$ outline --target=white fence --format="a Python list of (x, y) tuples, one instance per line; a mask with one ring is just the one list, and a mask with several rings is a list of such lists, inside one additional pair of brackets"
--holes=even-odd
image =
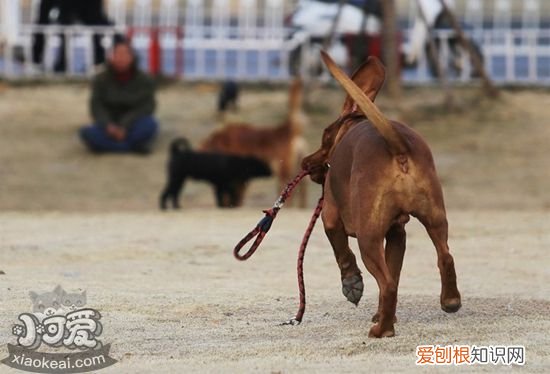
[[(109, 17), (114, 23), (114, 27), (54, 26), (38, 26), (34, 24), (38, 0), (0, 0), (0, 35), (4, 40), (3, 54), (0, 58), (0, 77), (17, 78), (44, 76), (59, 76), (53, 73), (53, 61), (59, 47), (59, 33), (66, 35), (67, 69), (63, 76), (86, 77), (93, 74), (93, 61), (92, 34), (99, 33), (104, 34), (104, 45), (108, 47), (115, 33), (131, 35), (133, 43), (139, 54), (142, 67), (186, 80), (201, 79), (216, 80), (230, 78), (238, 80), (286, 80), (291, 74), (291, 62), (298, 61), (298, 69), (303, 75), (307, 75), (309, 37), (307, 33), (289, 29), (285, 24), (285, 18), (293, 10), (288, 0), (132, 0), (110, 0), (105, 4)], [(494, 80), (501, 84), (525, 84), (550, 85), (550, 0), (455, 0), (457, 14), (461, 16), (467, 33), (481, 49), (487, 69)], [(414, 68), (403, 70), (404, 81), (417, 84), (434, 82), (425, 53)], [(38, 31), (44, 32), (46, 37), (44, 67), (38, 70), (31, 62), (32, 34)], [(398, 1), (406, 25), (402, 31), (403, 43), (407, 44), (416, 12), (416, 0)], [(451, 79), (466, 82), (471, 80), (472, 70), (468, 56), (460, 55), (461, 70), (449, 73)], [(437, 31), (437, 38), (441, 40), (439, 56), (445, 67), (453, 54), (445, 40), (452, 38), (451, 31)], [(295, 58), (298, 50), (302, 58)]]
[[(0, 76), (19, 78), (34, 76), (56, 76), (53, 71), (54, 61), (60, 46), (59, 34), (65, 35), (67, 68), (62, 76), (85, 77), (94, 73), (93, 60), (92, 35), (103, 34), (103, 45), (108, 48), (112, 42), (114, 34), (123, 34), (131, 37), (132, 43), (138, 53), (142, 67), (166, 75), (190, 80), (195, 79), (287, 80), (291, 74), (290, 56), (292, 52), (307, 44), (309, 39), (306, 33), (287, 29), (284, 24), (285, 4), (284, 0), (238, 0), (238, 8), (234, 7), (235, 0), (189, 0), (184, 3), (174, 0), (134, 0), (130, 8), (125, 0), (110, 0), (106, 7), (109, 17), (115, 24), (111, 27), (91, 27), (79, 25), (67, 26), (47, 26), (34, 24), (38, 1), (0, 0), (0, 4), (10, 2), (10, 9), (21, 21), (17, 25), (11, 22), (5, 34), (15, 35), (9, 43), (19, 48), (4, 48), (4, 57), (0, 63)], [(32, 63), (32, 38), (37, 31), (45, 34), (45, 49), (44, 64), (38, 69)], [(2, 20), (10, 18), (3, 14)], [(308, 48), (300, 48), (305, 52)]]

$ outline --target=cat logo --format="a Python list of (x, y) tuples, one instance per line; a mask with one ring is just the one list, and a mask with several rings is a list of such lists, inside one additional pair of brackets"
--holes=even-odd
[[(12, 332), (17, 338), (17, 345), (8, 344), (9, 356), (1, 362), (9, 366), (22, 370), (34, 372), (59, 373), (77, 373), (93, 371), (112, 365), (117, 361), (108, 356), (110, 345), (104, 345), (98, 338), (103, 330), (100, 312), (86, 306), (86, 291), (71, 293), (64, 290), (61, 286), (57, 286), (53, 291), (41, 293), (32, 292), (28, 293), (33, 304), (31, 313), (21, 313), (18, 318), (21, 324), (15, 324), (12, 328)], [(43, 345), (55, 348), (65, 348), (73, 351), (79, 349), (77, 353), (51, 353), (39, 352), (38, 348)]]

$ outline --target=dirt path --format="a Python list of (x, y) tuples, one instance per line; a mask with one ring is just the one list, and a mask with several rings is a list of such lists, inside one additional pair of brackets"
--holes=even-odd
[[(306, 282), (309, 302), (304, 323), (296, 327), (281, 327), (276, 325), (294, 315), (297, 305), (295, 266), (296, 249), (310, 213), (290, 210), (282, 212), (264, 246), (249, 262), (239, 263), (232, 258), (230, 248), (259, 217), (257, 210), (226, 211), (190, 210), (173, 214), (148, 213), (134, 214), (42, 214), (8, 213), (0, 215), (0, 267), (6, 274), (0, 276), (0, 342), (14, 342), (9, 330), (19, 314), (30, 309), (29, 290), (46, 291), (60, 283), (67, 289), (82, 288), (88, 291), (88, 304), (103, 312), (104, 328), (103, 341), (112, 343), (112, 356), (121, 362), (104, 373), (241, 372), (398, 372), (415, 368), (415, 347), (420, 344), (525, 345), (527, 354), (526, 372), (548, 372), (550, 365), (550, 298), (548, 258), (550, 235), (547, 224), (550, 214), (543, 212), (482, 212), (454, 211), (450, 213), (451, 233), (450, 244), (455, 257), (464, 307), (455, 315), (446, 315), (438, 306), (439, 283), (434, 250), (421, 226), (413, 221), (408, 226), (408, 247), (401, 284), (395, 339), (368, 340), (369, 321), (376, 308), (376, 287), (372, 277), (366, 276), (366, 292), (358, 308), (348, 303), (340, 293), (339, 274), (327, 241), (319, 228), (314, 233), (306, 258)], [(474, 366), (465, 371), (502, 371), (504, 367)], [(5, 356), (5, 346), (1, 346), (0, 356)]]

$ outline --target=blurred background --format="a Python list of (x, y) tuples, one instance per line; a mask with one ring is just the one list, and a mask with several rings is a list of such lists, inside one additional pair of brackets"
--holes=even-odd
[[(304, 111), (308, 119), (302, 130), (310, 152), (318, 147), (322, 130), (338, 116), (343, 97), (342, 89), (336, 87), (320, 63), (319, 49), (326, 49), (349, 74), (369, 55), (381, 57), (388, 69), (386, 87), (377, 103), (389, 117), (404, 121), (422, 133), (431, 143), (450, 207), (485, 209), (550, 209), (548, 164), (545, 152), (549, 139), (550, 100), (547, 90), (550, 85), (550, 2), (541, 0), (401, 0), (391, 1), (361, 0), (337, 1), (227, 0), (116, 0), (94, 1), (38, 0), (0, 0), (0, 210), (109, 210), (154, 208), (164, 182), (168, 145), (177, 136), (186, 136), (194, 146), (231, 121), (266, 128), (280, 125), (288, 117), (288, 85), (296, 75), (305, 82)], [(159, 82), (157, 115), (161, 128), (152, 154), (145, 158), (132, 155), (96, 157), (87, 153), (77, 139), (77, 128), (90, 122), (88, 103), (90, 96), (89, 81), (102, 67), (116, 38), (127, 37), (138, 54), (140, 67)], [(273, 179), (252, 181), (244, 206), (266, 206), (278, 195), (278, 186)], [(239, 108), (220, 118), (216, 109), (222, 85), (232, 81), (240, 87)], [(213, 206), (212, 193), (201, 183), (191, 182), (184, 192), (182, 205)], [(311, 185), (308, 201), (311, 206), (317, 197), (318, 187)]]
[[(240, 81), (285, 81), (296, 71), (307, 77), (314, 74), (320, 44), (332, 51), (342, 65), (351, 69), (364, 54), (381, 55), (383, 14), (381, 2), (376, 0), (330, 1), (235, 0), (106, 0), (94, 9), (95, 0), (64, 17), (60, 0), (1, 0), (0, 39), (2, 43), (2, 54), (0, 60), (0, 76), (12, 79), (54, 75), (57, 52), (62, 46), (65, 50), (66, 67), (61, 75), (65, 77), (86, 77), (93, 74), (98, 52), (94, 47), (94, 38), (98, 38), (101, 46), (109, 48), (115, 34), (129, 35), (141, 58), (141, 66), (152, 73), (185, 80), (221, 80), (230, 78)], [(478, 49), (493, 80), (500, 84), (519, 85), (546, 85), (550, 83), (550, 2), (538, 0), (447, 0), (450, 9), (455, 12), (464, 30)], [(425, 19), (437, 44), (439, 57), (444, 68), (449, 68), (450, 78), (465, 82), (471, 81), (473, 69), (466, 55), (453, 49), (454, 32), (447, 21), (442, 18), (438, 0), (396, 0), (394, 18), (398, 25), (397, 47), (407, 65), (401, 70), (404, 83), (422, 84), (434, 81), (434, 64), (420, 44), (427, 42), (418, 30), (420, 21)], [(43, 52), (36, 56), (36, 38), (38, 32), (44, 40)]]

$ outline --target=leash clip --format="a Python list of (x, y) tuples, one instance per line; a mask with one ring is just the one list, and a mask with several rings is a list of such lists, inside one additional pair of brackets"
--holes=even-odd
[[(271, 210), (277, 209), (278, 210), (282, 208), (284, 204), (284, 200), (283, 200), (282, 196), (279, 196), (279, 197), (275, 203), (274, 204)], [(267, 213), (267, 211), (263, 211), (266, 213)]]

